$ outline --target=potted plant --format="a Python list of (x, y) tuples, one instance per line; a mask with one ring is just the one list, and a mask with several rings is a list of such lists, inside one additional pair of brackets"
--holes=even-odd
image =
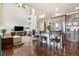
[(47, 27), (48, 31), (51, 32), (52, 30), (50, 23), (49, 24)]

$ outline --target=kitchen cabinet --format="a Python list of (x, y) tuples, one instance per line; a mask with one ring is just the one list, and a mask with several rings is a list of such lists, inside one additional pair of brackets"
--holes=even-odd
[(72, 42), (79, 42), (79, 13), (77, 13), (73, 14), (67, 15), (66, 22), (66, 35), (65, 35), (67, 40), (71, 41)]
[(5, 49), (13, 47), (13, 37), (3, 37), (2, 40), (2, 49)]

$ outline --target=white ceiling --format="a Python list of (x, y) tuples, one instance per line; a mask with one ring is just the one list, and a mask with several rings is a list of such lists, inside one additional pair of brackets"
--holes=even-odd
[[(55, 16), (56, 15), (69, 13), (74, 12), (79, 10), (79, 9), (77, 10), (76, 11), (75, 7), (79, 7), (79, 3), (28, 3), (25, 5), (27, 5), (36, 9), (49, 15)], [(58, 8), (58, 11), (56, 11), (56, 8)]]

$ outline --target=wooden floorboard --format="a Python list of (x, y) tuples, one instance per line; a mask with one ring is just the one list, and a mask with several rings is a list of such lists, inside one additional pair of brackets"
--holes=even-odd
[(79, 44), (77, 43), (70, 42), (65, 40), (64, 42), (64, 46), (62, 50), (56, 51), (49, 49), (48, 49), (44, 47), (39, 46), (37, 41), (35, 40), (33, 40), (33, 41), (28, 44), (29, 43), (20, 44), (22, 45), (17, 45), (11, 48), (3, 50), (3, 56), (79, 56)]

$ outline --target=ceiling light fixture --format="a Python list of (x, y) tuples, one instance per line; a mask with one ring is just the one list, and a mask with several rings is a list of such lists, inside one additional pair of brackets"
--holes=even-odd
[(79, 9), (79, 7), (74, 8), (77, 9)]
[(16, 3), (17, 7), (21, 7), (25, 8), (25, 4), (23, 3)]
[(60, 9), (56, 8), (55, 10), (58, 11)]

